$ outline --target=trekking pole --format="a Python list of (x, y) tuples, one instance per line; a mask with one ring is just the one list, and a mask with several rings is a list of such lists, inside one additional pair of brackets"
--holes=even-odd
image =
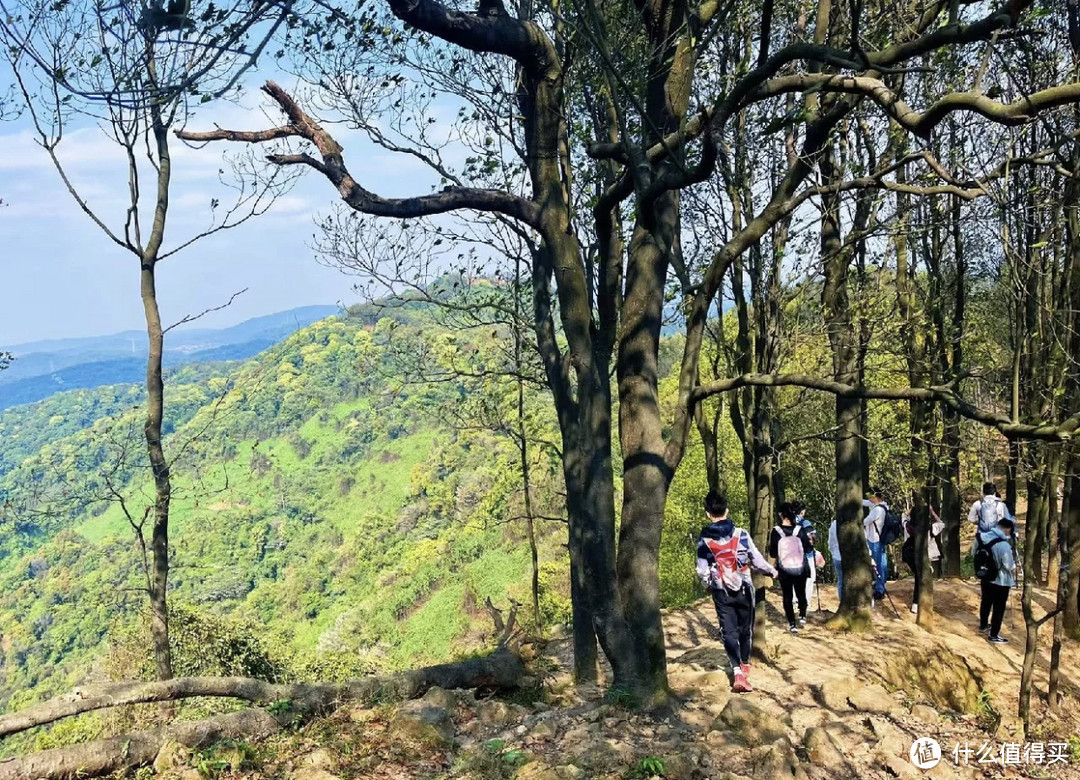
[(815, 589), (817, 601), (817, 610), (818, 612), (822, 611), (820, 599), (820, 589), (819, 582), (815, 579)]
[(902, 618), (896, 608), (891, 596), (887, 590), (884, 590), (885, 594), (898, 620)]

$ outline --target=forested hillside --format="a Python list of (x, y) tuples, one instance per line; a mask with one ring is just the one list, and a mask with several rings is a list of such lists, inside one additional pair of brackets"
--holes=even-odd
[[(227, 629), (275, 650), (274, 662), (295, 671), (308, 663), (336, 676), (448, 658), (480, 643), (475, 629), (491, 627), (483, 601), (529, 603), (530, 555), (522, 515), (517, 453), (498, 433), (470, 423), (464, 381), (413, 382), (410, 345), (427, 315), (400, 311), (392, 316), (333, 318), (316, 323), (248, 363), (185, 367), (169, 378), (167, 425), (178, 490), (174, 504), (172, 606), (196, 616), (229, 616), (243, 622)], [(126, 512), (138, 523), (153, 493), (141, 487), (139, 388), (120, 386), (61, 394), (40, 403), (7, 410), (0, 418), (0, 468), (4, 531), (0, 539), (0, 708), (39, 698), (105, 668), (97, 663), (145, 611), (137, 543)], [(567, 620), (566, 575), (554, 455), (537, 446), (532, 471), (534, 499), (549, 520), (538, 522), (543, 616), (549, 624)], [(425, 322), (426, 343), (479, 360), (477, 344)], [(547, 426), (542, 400), (530, 397), (530, 413), (539, 427)]]

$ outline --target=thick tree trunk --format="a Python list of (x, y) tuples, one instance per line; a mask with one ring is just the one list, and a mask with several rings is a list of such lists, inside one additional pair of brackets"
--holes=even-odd
[(961, 563), (963, 555), (961, 547), (961, 528), (963, 520), (963, 509), (959, 487), (961, 482), (960, 459), (960, 417), (954, 412), (946, 411), (944, 423), (944, 436), (946, 451), (946, 460), (944, 468), (944, 478), (941, 484), (941, 510), (939, 514), (944, 524), (942, 540), (943, 575), (952, 578), (959, 578), (961, 574)]
[(1066, 508), (1063, 514), (1063, 532), (1066, 538), (1062, 554), (1063, 561), (1067, 561), (1067, 570), (1063, 628), (1068, 636), (1074, 639), (1080, 639), (1080, 473), (1076, 472), (1080, 464), (1074, 454), (1070, 459), (1070, 466), (1068, 472), (1068, 486), (1066, 490)]

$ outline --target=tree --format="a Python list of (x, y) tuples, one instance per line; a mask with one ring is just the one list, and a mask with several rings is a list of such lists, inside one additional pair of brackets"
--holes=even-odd
[[(440, 191), (409, 198), (385, 198), (367, 189), (348, 172), (340, 143), (292, 96), (272, 81), (263, 88), (282, 111), (287, 123), (264, 131), (182, 132), (187, 140), (258, 142), (297, 137), (316, 151), (269, 155), (277, 166), (303, 165), (318, 172), (336, 188), (347, 206), (366, 215), (409, 220), (465, 210), (511, 219), (539, 239), (533, 269), (534, 332), (559, 417), (570, 518), (571, 557), (593, 629), (614, 671), (614, 684), (650, 702), (666, 697), (666, 672), (658, 593), (657, 559), (668, 487), (685, 449), (696, 403), (714, 393), (776, 382), (776, 375), (698, 385), (698, 367), (706, 324), (733, 262), (804, 203), (844, 192), (904, 186), (891, 180), (896, 165), (883, 165), (850, 179), (830, 158), (834, 133), (859, 105), (871, 106), (901, 131), (925, 138), (953, 112), (973, 112), (1002, 123), (1019, 123), (1080, 97), (1080, 84), (1052, 85), (1008, 103), (950, 84), (923, 112), (910, 108), (894, 86), (897, 73), (936, 52), (1005, 36), (1019, 24), (1030, 4), (1016, 1), (970, 20), (944, 4), (904, 15), (882, 14), (872, 51), (862, 44), (870, 12), (819, 5), (812, 43), (793, 35), (770, 54), (773, 7), (748, 10), (760, 44), (757, 65), (747, 73), (731, 68), (714, 90), (695, 95), (696, 74), (707, 65), (707, 44), (725, 31), (731, 9), (642, 2), (618, 11), (584, 3), (568, 8), (583, 39), (572, 49), (569, 27), (546, 8), (520, 7), (515, 18), (498, 2), (483, 3), (473, 14), (430, 0), (388, 0), (387, 9), (404, 27), (390, 30), (392, 46), (404, 46), (410, 35), (446, 54), (449, 62), (468, 56), (520, 73), (515, 95), (520, 149), (526, 162), (522, 192), (452, 180)], [(798, 153), (774, 182), (764, 206), (724, 243), (713, 247), (705, 267), (689, 273), (681, 249), (681, 192), (712, 177), (733, 117), (747, 106), (802, 93), (804, 105), (786, 120), (798, 126)], [(582, 159), (567, 128), (570, 50), (578, 58), (594, 53), (587, 89), (609, 120), (586, 152), (601, 165), (616, 163), (616, 178), (591, 208), (596, 251), (583, 249), (577, 224), (587, 221), (570, 190), (575, 163)], [(858, 443), (848, 438), (839, 457), (837, 494), (845, 529), (843, 545), (853, 564), (851, 585), (864, 595), (844, 604), (855, 615), (868, 603), (869, 569), (855, 517), (863, 470)], [(659, 404), (657, 360), (669, 273), (677, 282), (687, 321), (687, 339), (679, 376), (679, 402), (669, 425)], [(808, 385), (837, 391), (837, 417), (845, 431), (856, 431), (866, 393), (858, 382), (857, 350), (844, 341), (834, 379)], [(608, 370), (613, 359), (618, 386), (623, 498), (617, 550), (611, 446), (612, 397)], [(827, 301), (835, 337), (843, 341), (847, 268), (830, 253), (833, 237), (822, 237), (830, 266)], [(896, 396), (965, 404), (944, 389), (909, 388)], [(812, 173), (823, 165), (837, 169), (821, 185), (808, 185)], [(353, 29), (371, 29), (374, 16), (352, 18)], [(705, 108), (690, 116), (691, 95)], [(621, 233), (615, 216), (628, 218)], [(362, 36), (350, 46), (372, 45)]]
[[(143, 431), (155, 498), (142, 515), (125, 510), (141, 548), (146, 550), (143, 526), (151, 519), (150, 557), (145, 571), (157, 673), (162, 680), (172, 678), (166, 602), (169, 570), (169, 515), (172, 492), (171, 464), (163, 444), (164, 390), (162, 363), (164, 336), (171, 327), (163, 324), (157, 296), (157, 272), (160, 262), (205, 237), (239, 225), (266, 210), (286, 179), (276, 176), (258, 186), (238, 186), (235, 203), (221, 214), (215, 197), (210, 204), (214, 217), (211, 227), (167, 246), (165, 239), (174, 184), (170, 131), (187, 117), (193, 96), (209, 99), (231, 87), (262, 48), (272, 30), (282, 23), (291, 4), (259, 3), (219, 9), (209, 4), (196, 19), (189, 4), (181, 15), (163, 11), (159, 3), (138, 8), (124, 1), (112, 5), (80, 0), (59, 4), (34, 0), (10, 10), (0, 2), (0, 35), (19, 96), (36, 132), (37, 139), (75, 203), (107, 239), (137, 261), (149, 349), (146, 370), (146, 414)], [(61, 143), (69, 129), (98, 121), (123, 158), (118, 167), (128, 180), (127, 203), (119, 214), (107, 215), (93, 205), (71, 177), (61, 158)]]

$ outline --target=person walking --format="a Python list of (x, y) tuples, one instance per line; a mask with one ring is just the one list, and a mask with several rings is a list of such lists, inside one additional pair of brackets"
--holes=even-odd
[(792, 501), (791, 505), (796, 517), (796, 522), (805, 529), (811, 541), (812, 549), (806, 555), (809, 572), (806, 584), (806, 597), (809, 604), (811, 600), (817, 580), (817, 556), (816, 545), (818, 541), (818, 534), (811, 521), (806, 518), (806, 507), (801, 501)]
[(1001, 518), (995, 527), (987, 531), (977, 532), (972, 552), (976, 577), (980, 580), (981, 594), (979, 617), (979, 631), (987, 634), (990, 643), (1003, 644), (1009, 641), (999, 634), (1011, 589), (1016, 586), (1016, 563), (1011, 543), (1015, 523), (1009, 518)]
[(711, 490), (703, 502), (708, 522), (700, 534), (697, 547), (696, 569), (699, 579), (712, 596), (722, 634), (724, 647), (732, 670), (732, 692), (745, 693), (753, 691), (749, 678), (755, 603), (750, 567), (772, 577), (777, 577), (777, 571), (763, 558), (746, 530), (735, 526), (729, 515), (727, 497)]
[[(834, 518), (830, 525), (828, 533), (828, 546), (836, 578), (836, 584), (838, 596), (838, 601), (842, 600), (843, 586), (843, 568), (840, 547), (838, 537), (838, 520)], [(875, 579), (878, 570), (868, 543), (867, 548), (871, 558), (871, 565)]]
[[(909, 513), (906, 509), (902, 516), (904, 535), (904, 540), (901, 550), (901, 559), (908, 567), (913, 577), (913, 593), (911, 607), (911, 612), (916, 615), (919, 609), (920, 589), (921, 585), (917, 570), (915, 550), (915, 529)], [(927, 541), (928, 547), (928, 554), (935, 577), (940, 569), (940, 550), (935, 539), (944, 530), (944, 525), (932, 507), (928, 507), (932, 520), (931, 531)]]
[[(769, 553), (776, 561), (783, 597), (783, 607), (789, 626), (789, 633), (797, 634), (800, 627), (805, 626), (808, 601), (806, 582), (810, 572), (806, 553), (813, 553), (813, 545), (804, 526), (799, 523), (794, 507), (789, 503), (783, 503), (779, 508), (780, 524), (774, 527), (769, 542)], [(799, 610), (797, 623), (794, 605), (797, 599)]]
[(971, 505), (968, 515), (968, 522), (978, 524), (978, 534), (995, 529), (1001, 519), (1008, 519), (1015, 524), (1015, 520), (1006, 503), (998, 496), (998, 492), (993, 482), (985, 482), (982, 491), (983, 495)]
[(873, 592), (873, 598), (878, 601), (884, 597), (887, 571), (887, 546), (882, 541), (881, 535), (884, 527), (888, 507), (880, 490), (874, 490), (871, 494), (869, 499), (863, 501), (863, 506), (870, 510), (864, 521), (865, 532), (872, 560), (876, 568)]

